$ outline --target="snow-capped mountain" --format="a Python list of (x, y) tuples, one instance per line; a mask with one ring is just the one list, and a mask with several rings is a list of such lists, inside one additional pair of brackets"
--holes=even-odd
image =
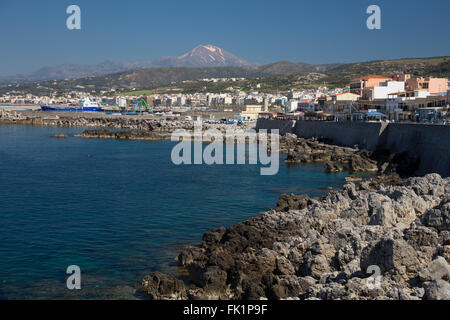
[(252, 64), (218, 47), (211, 45), (200, 45), (180, 57), (161, 57), (153, 61), (141, 61), (135, 62), (121, 61), (110, 59), (98, 64), (92, 65), (70, 64), (70, 63), (57, 66), (50, 66), (44, 67), (32, 73), (12, 76), (0, 77), (0, 83), (25, 82), (33, 82), (51, 80), (57, 80), (101, 75), (130, 70), (157, 67), (199, 67), (242, 66), (257, 66), (257, 64)]
[(248, 62), (234, 55), (219, 47), (211, 45), (199, 45), (199, 46), (179, 57), (162, 57), (153, 61), (153, 64), (160, 66), (172, 66), (195, 67), (207, 67), (230, 66), (253, 66), (257, 65)]

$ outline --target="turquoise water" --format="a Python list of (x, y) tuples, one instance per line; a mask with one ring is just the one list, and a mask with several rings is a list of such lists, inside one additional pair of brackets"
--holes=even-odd
[[(173, 165), (170, 159), (171, 150), (175, 143), (168, 141), (124, 141), (75, 138), (57, 139), (49, 137), (57, 133), (75, 134), (82, 129), (0, 125), (0, 299), (35, 298), (135, 298), (132, 288), (146, 275), (155, 270), (177, 274), (173, 260), (182, 246), (199, 244), (203, 233), (215, 227), (232, 225), (273, 207), (281, 193), (308, 194), (312, 196), (324, 195), (324, 187), (341, 187), (346, 174), (325, 174), (321, 165), (287, 166), (281, 158), (279, 173), (274, 176), (261, 176), (258, 165)], [(75, 292), (65, 289), (66, 267), (74, 264), (80, 266), (82, 274), (82, 289)]]

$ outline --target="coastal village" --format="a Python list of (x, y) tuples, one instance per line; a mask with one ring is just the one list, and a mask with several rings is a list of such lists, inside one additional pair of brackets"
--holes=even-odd
[[(84, 316), (83, 301), (113, 300), (111, 309), (126, 309), (117, 300), (141, 300), (142, 313), (177, 319), (283, 318), (310, 313), (319, 318), (327, 313), (348, 318), (350, 309), (335, 303), (329, 308), (320, 308), (316, 300), (385, 301), (450, 300), (450, 43), (447, 36), (450, 1), (343, 1), (134, 1), (120, 2), (76, 1), (65, 4), (47, 1), (0, 1), (3, 26), (0, 77), (0, 221), (0, 301), (81, 300), (74, 309)], [(422, 303), (398, 307), (402, 314), (426, 310)], [(91, 310), (104, 314), (105, 306), (89, 304)], [(26, 309), (12, 304), (14, 314)], [(53, 302), (46, 314), (56, 313)], [(375, 312), (386, 313), (386, 309), (378, 307)]]
[[(124, 95), (120, 94), (97, 96), (91, 98), (99, 104), (105, 112), (121, 114), (152, 114), (157, 116), (180, 117), (203, 116), (203, 121), (220, 121), (224, 116), (226, 121), (237, 122), (255, 121), (259, 118), (276, 119), (288, 119), (346, 121), (414, 122), (444, 124), (450, 123), (450, 115), (448, 111), (450, 103), (450, 91), (447, 78), (417, 77), (407, 74), (395, 74), (390, 76), (368, 75), (353, 79), (347, 87), (330, 89), (326, 87), (320, 87), (298, 91), (293, 90), (279, 93), (268, 93), (257, 91), (244, 91), (237, 87), (231, 87), (224, 93), (200, 93), (186, 94), (166, 93), (160, 94)], [(74, 90), (69, 93), (62, 95), (37, 96), (30, 94), (17, 93), (12, 91), (0, 97), (0, 107), (16, 107), (21, 106), (39, 110), (40, 105), (50, 105), (76, 106), (80, 99), (86, 98), (86, 92)], [(238, 81), (242, 78), (214, 78), (199, 80), (205, 82)], [(136, 103), (143, 98), (148, 108), (136, 109)], [(222, 112), (219, 116), (216, 112)]]
[[(0, 97), (0, 124), (32, 125), (38, 130), (46, 126), (79, 128), (80, 132), (72, 135), (60, 132), (48, 137), (58, 144), (73, 138), (158, 141), (168, 139), (175, 130), (195, 131), (195, 123), (202, 122), (205, 129), (230, 130), (246, 137), (243, 128), (270, 131), (271, 141), (274, 128), (280, 135), (279, 150), (287, 167), (300, 169), (312, 165), (322, 166), (322, 172), (330, 177), (345, 174), (343, 188), (327, 187), (322, 197), (311, 197), (307, 194), (284, 193), (280, 195), (275, 207), (245, 221), (226, 227), (218, 227), (204, 233), (200, 246), (185, 246), (173, 260), (183, 273), (182, 279), (177, 275), (152, 270), (129, 290), (128, 299), (138, 294), (150, 299), (229, 300), (291, 299), (412, 300), (450, 300), (450, 266), (449, 225), (450, 209), (449, 122), (450, 91), (447, 78), (417, 77), (407, 74), (395, 74), (390, 76), (368, 75), (352, 79), (346, 87), (330, 89), (324, 86), (302, 90), (291, 90), (277, 93), (231, 87), (225, 93), (157, 93), (147, 94), (142, 91), (96, 95), (74, 90), (67, 94), (36, 96), (12, 91)], [(381, 281), (378, 287), (367, 286), (372, 266), (380, 267)], [(230, 79), (202, 79), (206, 82), (234, 82)], [(97, 158), (89, 152), (87, 159)]]

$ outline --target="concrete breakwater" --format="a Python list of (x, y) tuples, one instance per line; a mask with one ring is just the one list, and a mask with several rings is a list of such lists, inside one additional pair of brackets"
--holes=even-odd
[[(183, 129), (189, 131), (194, 130), (194, 122), (190, 121), (150, 115), (143, 116), (135, 115), (109, 115), (101, 113), (57, 112), (14, 112), (2, 111), (0, 114), (0, 124), (16, 124), (46, 126), (74, 127), (85, 128), (124, 129), (130, 131), (148, 131), (166, 133), (175, 131), (177, 129)], [(236, 130), (240, 128), (236, 125), (202, 123), (202, 130), (213, 129), (217, 129), (223, 132), (227, 129)]]
[(0, 115), (0, 123), (7, 124), (22, 124), (29, 125), (52, 126), (70, 127), (91, 128), (125, 129), (130, 130), (153, 131), (170, 132), (176, 129), (193, 129), (192, 121), (166, 121), (163, 119), (134, 116), (115, 116), (96, 113), (77, 113), (63, 112), (53, 113), (31, 112), (12, 113), (3, 111)]
[(259, 119), (256, 126), (256, 130), (265, 129), (279, 129), (281, 133), (292, 133), (302, 138), (317, 138), (338, 145), (352, 147), (356, 146), (373, 151), (384, 151), (393, 154), (403, 153), (408, 157), (417, 161), (416, 175), (423, 175), (429, 173), (438, 173), (443, 176), (450, 176), (450, 127), (446, 126), (415, 124), (362, 123), (356, 122), (335, 122), (313, 121), (271, 120)]

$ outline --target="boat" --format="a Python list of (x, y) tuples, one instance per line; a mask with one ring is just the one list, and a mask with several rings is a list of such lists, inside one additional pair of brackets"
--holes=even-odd
[(41, 105), (41, 110), (44, 111), (69, 111), (74, 112), (93, 111), (97, 112), (98, 111), (102, 111), (102, 107), (101, 107), (100, 103), (92, 101), (87, 97), (79, 100), (78, 106), (61, 106), (55, 105), (51, 106), (47, 105)]

